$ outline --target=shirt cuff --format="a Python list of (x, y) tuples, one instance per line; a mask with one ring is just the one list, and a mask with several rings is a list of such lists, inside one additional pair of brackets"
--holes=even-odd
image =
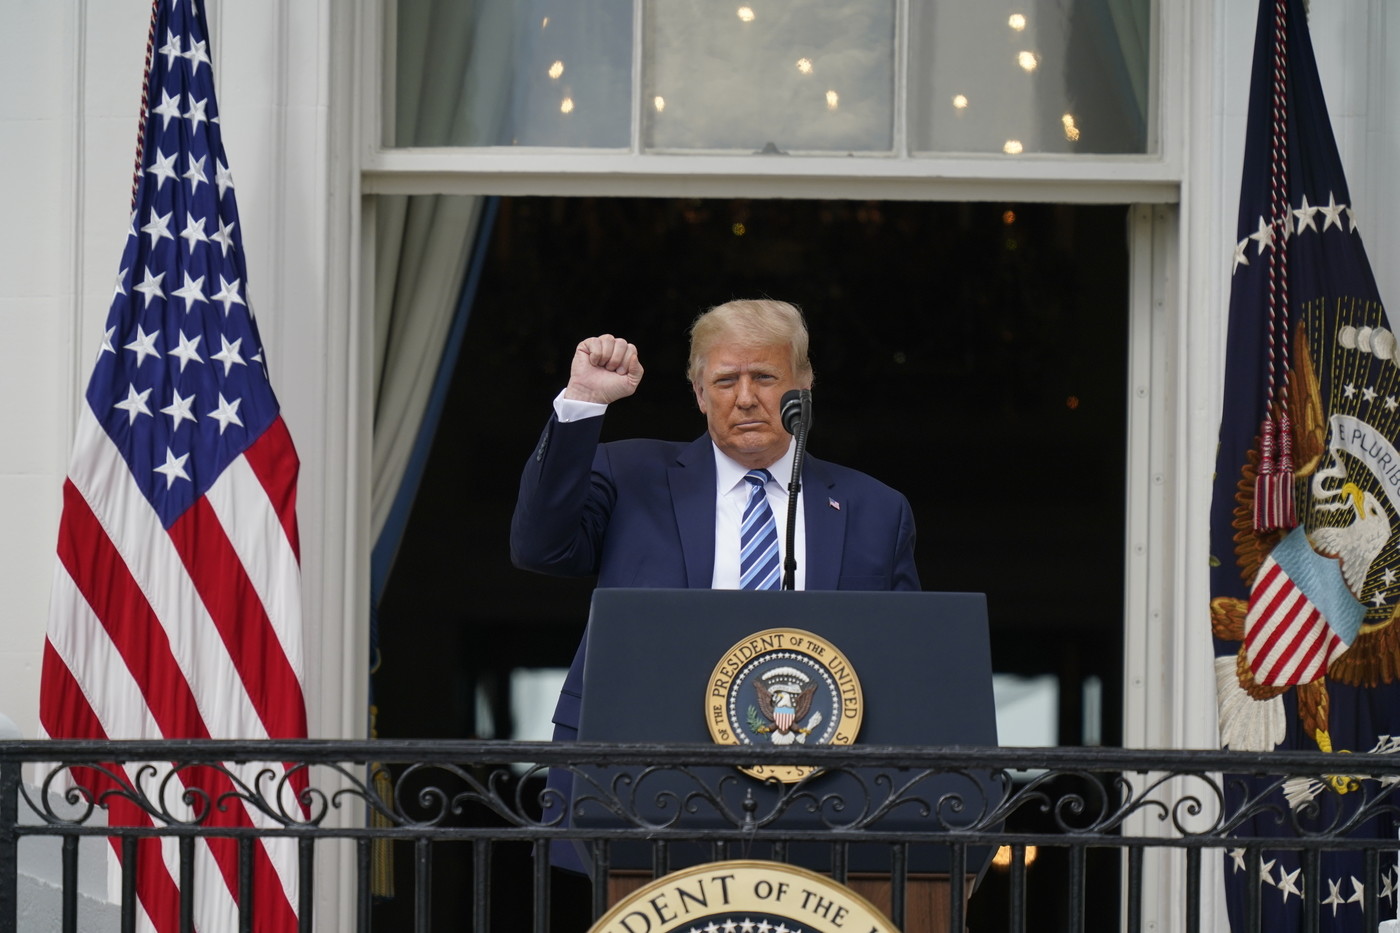
[(563, 389), (553, 402), (555, 416), (559, 422), (564, 423), (579, 421), (603, 415), (607, 408), (606, 404), (574, 399), (568, 399), (564, 397)]

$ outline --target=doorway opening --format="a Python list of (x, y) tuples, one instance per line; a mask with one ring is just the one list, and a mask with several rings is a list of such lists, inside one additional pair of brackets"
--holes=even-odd
[(533, 738), (530, 710), (552, 710), (551, 673), (567, 667), (586, 621), (592, 581), (543, 577), (517, 570), (509, 563), (509, 525), (519, 473), (565, 380), (573, 348), (581, 338), (606, 331), (636, 342), (647, 373), (637, 394), (609, 408), (603, 439), (646, 436), (689, 441), (705, 430), (685, 376), (688, 323), (705, 308), (736, 297), (772, 297), (796, 303), (807, 314), (815, 373), (812, 454), (867, 472), (906, 494), (918, 525), (917, 561), (923, 589), (987, 593), (993, 661), (1011, 708), (1023, 710), (1048, 745), (1119, 744), (1121, 736), (1129, 277), (1126, 206), (848, 201), (504, 197), (443, 419), (379, 614), (381, 663), (374, 676), (378, 734), (385, 738)]

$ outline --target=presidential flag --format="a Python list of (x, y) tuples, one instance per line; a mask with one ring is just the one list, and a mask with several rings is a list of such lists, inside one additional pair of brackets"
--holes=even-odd
[[(1235, 750), (1392, 753), (1400, 747), (1397, 614), (1400, 610), (1400, 354), (1362, 245), (1357, 206), (1348, 189), (1319, 82), (1303, 0), (1262, 0), (1256, 33), (1237, 236), (1233, 254), (1223, 407), (1211, 517), (1211, 606), (1222, 744)], [(1232, 926), (1245, 929), (1248, 879), (1258, 878), (1263, 929), (1296, 930), (1305, 915), (1319, 916), (1322, 930), (1375, 929), (1380, 915), (1394, 916), (1396, 877), (1393, 857), (1384, 858), (1369, 875), (1360, 853), (1326, 852), (1311, 866), (1286, 839), (1348, 817), (1378, 786), (1364, 775), (1352, 774), (1340, 753), (1332, 778), (1268, 787), (1247, 776), (1228, 777), (1230, 812), (1261, 794), (1256, 817), (1236, 828), (1240, 836), (1278, 836), (1279, 848), (1236, 848), (1226, 860), (1226, 892)], [(1364, 821), (1354, 832), (1370, 838), (1395, 840), (1395, 818), (1387, 814)]]
[[(295, 493), (298, 459), (269, 382), (264, 351), (253, 316), (233, 178), (223, 144), (205, 14), (190, 0), (158, 0), (153, 4), (131, 218), (109, 311), (78, 420), (59, 533), (57, 563), (42, 675), (40, 714), (42, 730), (53, 738), (293, 738), (306, 736)], [(282, 764), (173, 769), (166, 763), (82, 770), (74, 780), (108, 805), (113, 826), (195, 820), (215, 830), (276, 827), (279, 819), (243, 802), (255, 790), (295, 818), (298, 774), (285, 778)], [(255, 930), (294, 930), (298, 900), (295, 843), (263, 837), (254, 844), (250, 884), (241, 886), (237, 840), (207, 837), (197, 841), (193, 855), (194, 921), (200, 931), (236, 929), (241, 887), (252, 887), (251, 903), (243, 903)], [(176, 840), (145, 838), (137, 846), (135, 873), (143, 923), (162, 933), (178, 929), (181, 864)], [(133, 789), (149, 795), (159, 816), (133, 803)]]

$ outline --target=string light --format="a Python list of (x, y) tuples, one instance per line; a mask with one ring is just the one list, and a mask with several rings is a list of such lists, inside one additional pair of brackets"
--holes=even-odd
[(748, 6), (742, 6), (737, 9), (737, 15), (740, 20), (745, 23), (753, 22), (755, 18), (755, 14), (752, 8)]
[(654, 97), (653, 104), (656, 111), (661, 113), (665, 108), (665, 101), (663, 97), (659, 95)]
[(548, 16), (542, 17), (541, 28), (542, 30), (548, 27), (550, 19)]
[(1080, 131), (1077, 126), (1073, 114), (1065, 113), (1062, 118), (1065, 138), (1070, 141), (1078, 141), (1080, 137)]
[(837, 109), (839, 104), (839, 96), (835, 90), (828, 90), (826, 93), (826, 102), (828, 110), (833, 111)]
[(813, 70), (812, 62), (807, 58), (803, 57), (796, 62), (796, 66), (799, 72), (803, 74), (811, 74)]
[(1015, 31), (1023, 31), (1027, 25), (1026, 17), (1020, 13), (1010, 14), (1008, 21), (1009, 27)]
[(562, 61), (556, 60), (550, 67), (548, 70), (548, 74), (551, 79), (557, 79), (564, 73), (564, 66)]
[(955, 109), (962, 110), (968, 108), (968, 98), (962, 94), (953, 95), (952, 104)]
[(1021, 141), (1012, 139), (1006, 141), (1003, 147), (1003, 152), (1014, 155), (1023, 153), (1023, 146)]
[(562, 100), (560, 108), (561, 113), (568, 114), (574, 110), (574, 102), (571, 97), (567, 97)]
[(1025, 71), (1030, 72), (1035, 70), (1038, 66), (1039, 62), (1039, 58), (1035, 53), (1028, 51), (1020, 51), (1017, 56), (1017, 62)]

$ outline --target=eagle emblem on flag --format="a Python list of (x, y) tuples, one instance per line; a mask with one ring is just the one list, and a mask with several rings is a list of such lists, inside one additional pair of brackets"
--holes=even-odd
[[(1248, 598), (1218, 597), (1212, 601), (1212, 627), (1217, 638), (1241, 643), (1230, 672), (1237, 689), (1222, 675), (1221, 737), (1236, 749), (1270, 750), (1281, 741), (1281, 711), (1268, 705), (1288, 690), (1297, 689), (1297, 713), (1306, 734), (1321, 750), (1332, 751), (1328, 680), (1364, 688), (1394, 681), (1400, 658), (1400, 594), (1394, 526), (1400, 513), (1400, 456), (1390, 439), (1400, 433), (1400, 355), (1378, 305), (1355, 303), (1343, 314), (1330, 302), (1315, 302), (1293, 338), (1294, 364), (1288, 376), (1294, 465), (1291, 493), (1301, 524), (1290, 529), (1257, 530), (1254, 511), (1261, 453), (1253, 449), (1237, 480), (1233, 523), (1235, 560), (1249, 589)], [(1328, 341), (1324, 352), (1313, 351), (1309, 328)], [(1332, 384), (1334, 398), (1327, 405), (1323, 383)]]

